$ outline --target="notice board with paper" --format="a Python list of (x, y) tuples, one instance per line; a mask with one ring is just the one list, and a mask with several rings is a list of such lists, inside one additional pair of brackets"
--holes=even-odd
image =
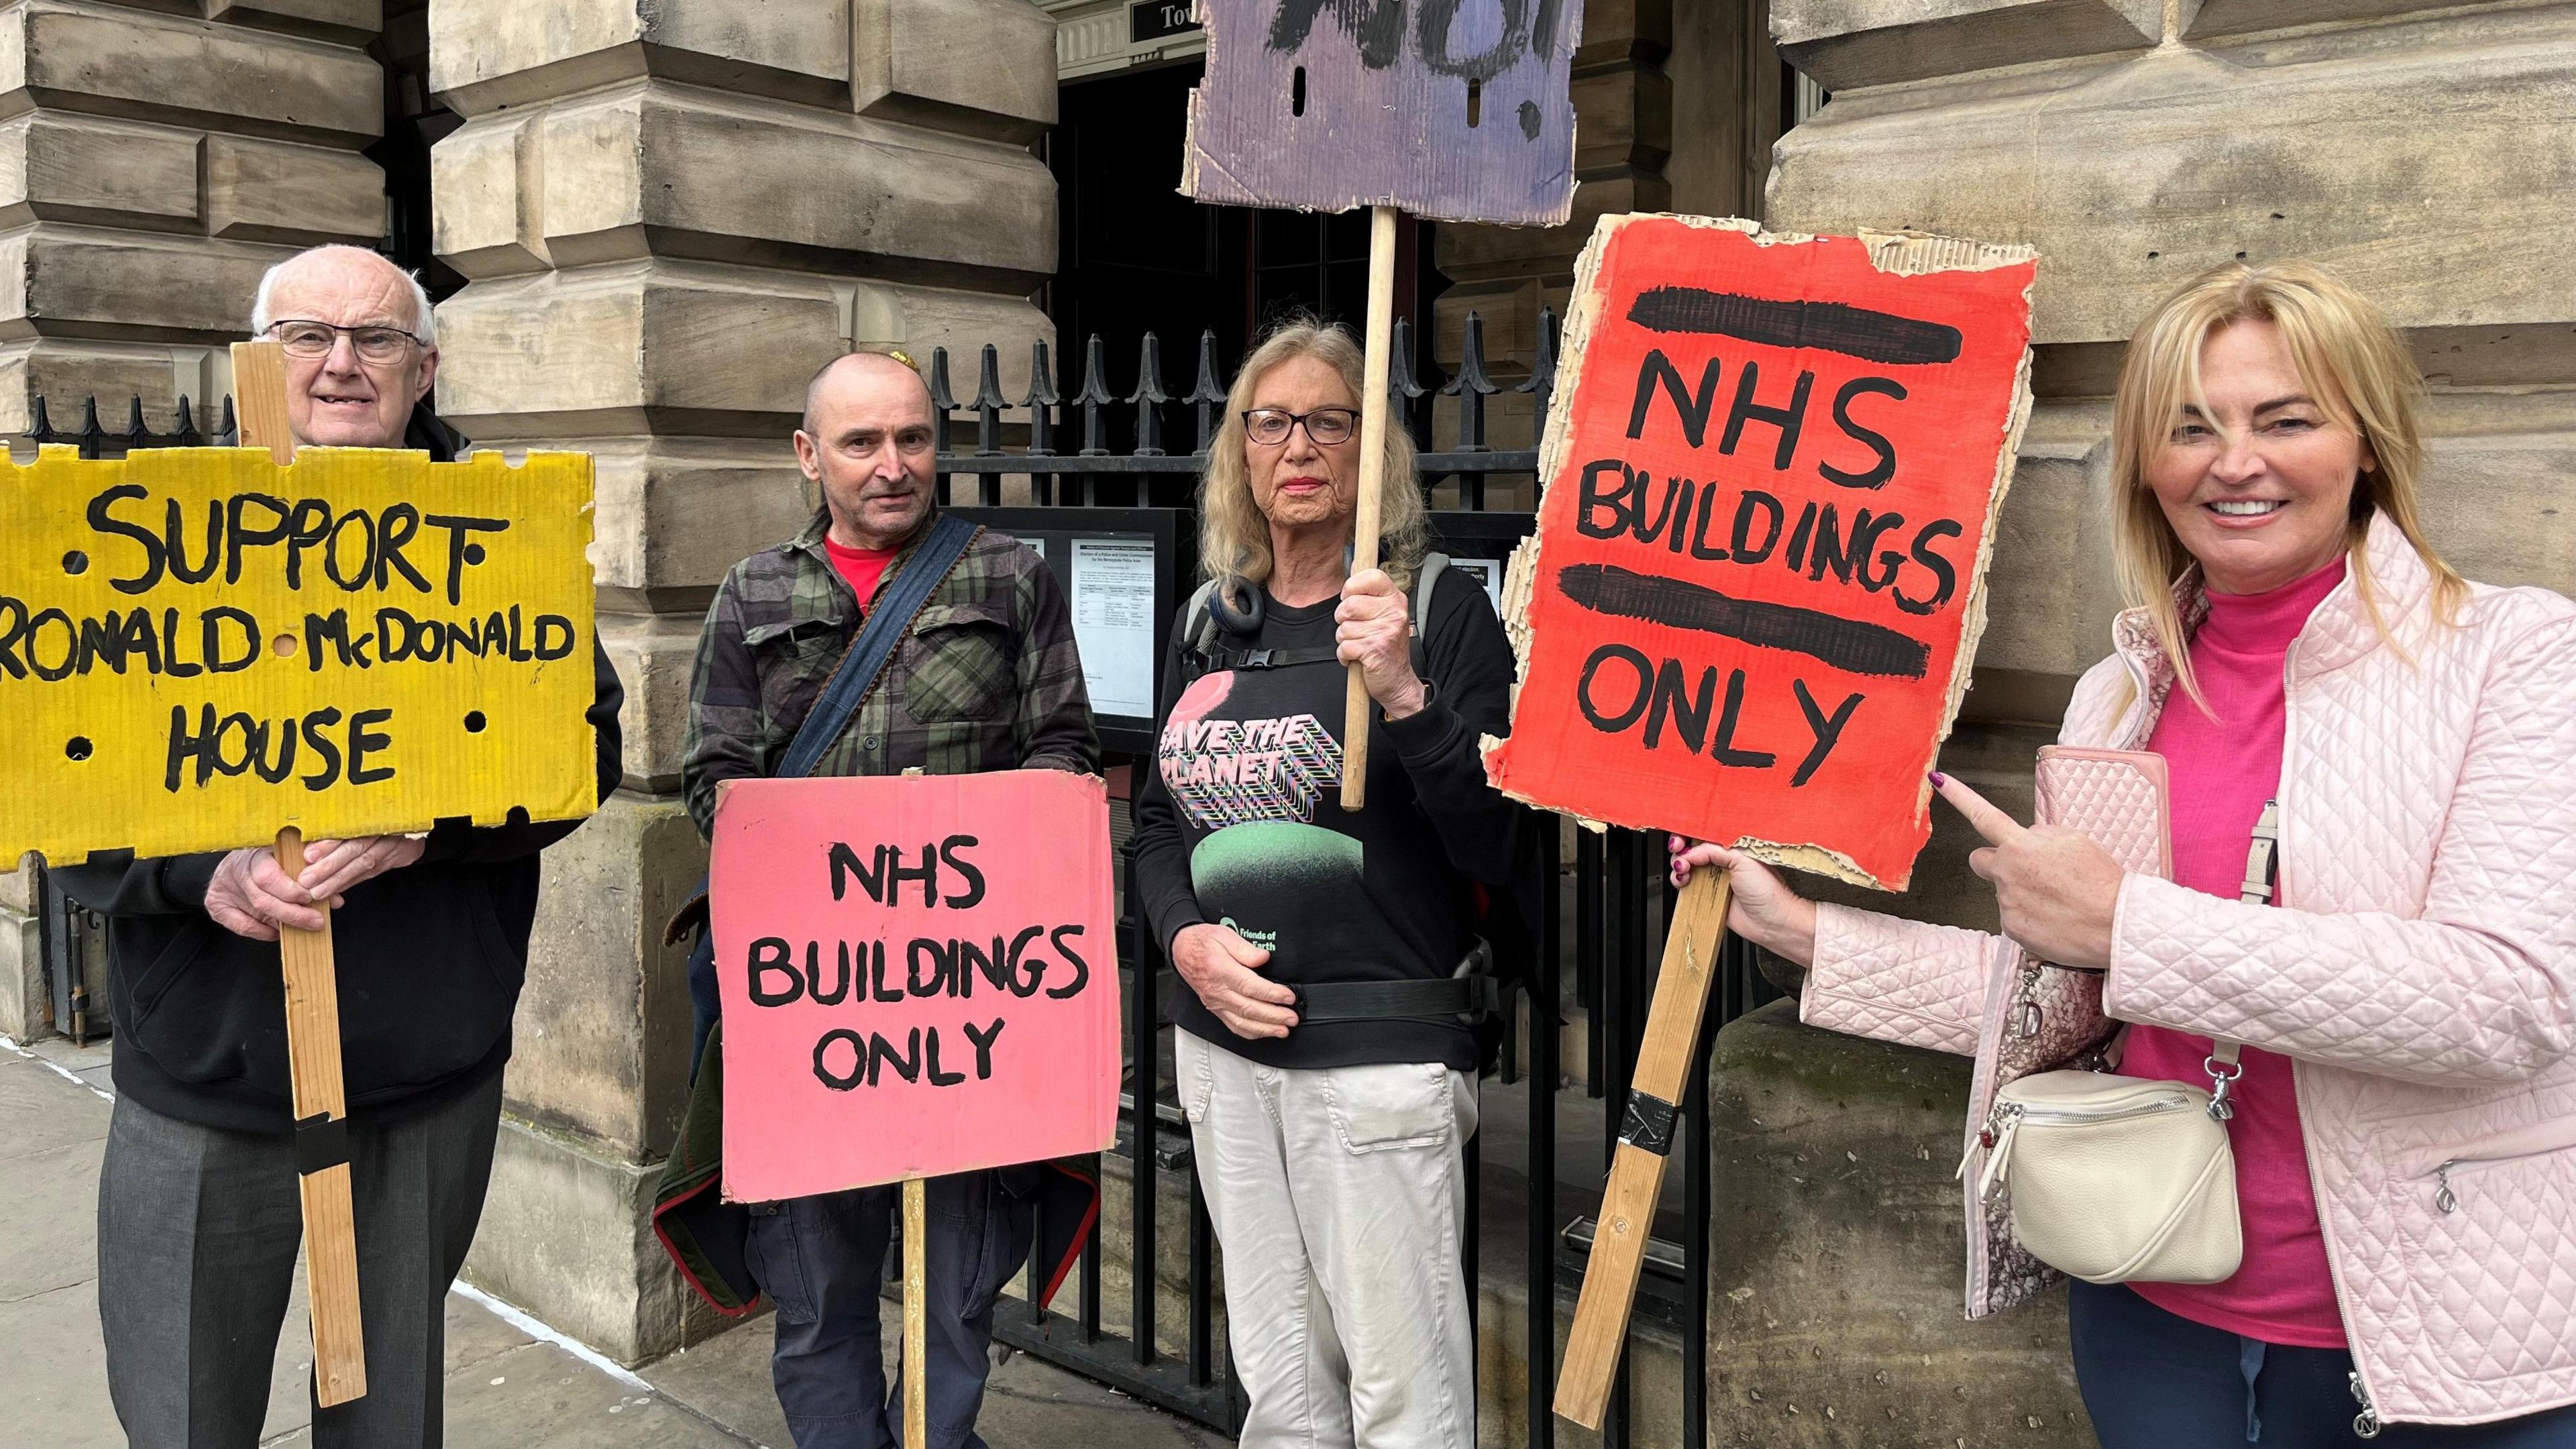
[(121, 460), (82, 460), (68, 447), (46, 447), (28, 467), (0, 459), (0, 758), (9, 761), (10, 808), (0, 818), (0, 862), (32, 849), (57, 862), (121, 847), (149, 856), (267, 844), (286, 826), (318, 839), (422, 830), (441, 820), (576, 819), (596, 808), (595, 752), (586, 713), (593, 700), (592, 463), (586, 454), (532, 453), (516, 468), (494, 452), (441, 464), (416, 451), (307, 448), (285, 467), (257, 448), (150, 449)]
[(1106, 1149), (1115, 1135), (1121, 1065), (1107, 785), (1097, 777), (1034, 769), (974, 775), (743, 779), (720, 786), (709, 896), (724, 1020), (724, 1196), (734, 1201), (767, 1201)]
[(1983, 577), (2028, 402), (2029, 296), (2037, 261), (2030, 249), (1892, 232), (1840, 237), (1769, 235), (1750, 222), (1631, 214), (1604, 218), (1582, 257), (1566, 331), (1567, 368), (1546, 427), (1538, 530), (1514, 559), (1506, 610), (1523, 669), (1508, 741), (1488, 743), (1488, 771), (1507, 794), (1593, 821), (1714, 838), (1771, 861), (1886, 889), (1903, 889), (1930, 828), (1926, 774), (1957, 710), (1984, 621)]

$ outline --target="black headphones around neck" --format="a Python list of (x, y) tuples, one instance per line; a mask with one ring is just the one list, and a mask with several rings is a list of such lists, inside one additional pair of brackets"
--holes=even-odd
[[(1266, 615), (1266, 603), (1263, 591), (1257, 586), (1234, 575), (1218, 581), (1207, 601), (1211, 617), (1224, 632), (1240, 638), (1250, 638), (1260, 634)], [(1238, 587), (1244, 595), (1246, 607), (1239, 612), (1233, 605), (1233, 597)]]

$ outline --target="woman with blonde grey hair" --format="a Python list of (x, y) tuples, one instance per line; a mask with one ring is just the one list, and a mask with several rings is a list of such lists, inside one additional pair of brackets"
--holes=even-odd
[[(1306, 321), (1276, 328), (1244, 363), (1201, 485), (1202, 557), (1210, 581), (1173, 631), (1157, 760), (1136, 794), (1136, 880), (1146, 915), (1177, 970), (1175, 1069), (1212, 1221), (1224, 1249), (1230, 1341), (1250, 1402), (1244, 1446), (1472, 1448), (1475, 1442), (1474, 1348), (1459, 1249), (1468, 1191), (1462, 1148), (1476, 1127), (1477, 1012), (1493, 1003), (1478, 937), (1480, 887), (1512, 888), (1538, 837), (1530, 816), (1485, 782), (1477, 740), (1506, 732), (1514, 660), (1483, 590), (1465, 574), (1428, 568), (1410, 442), (1388, 428), (1381, 569), (1347, 574), (1360, 466), (1361, 350), (1344, 331)], [(1347, 666), (1355, 662), (1374, 703), (1364, 811), (1346, 812), (1338, 801)]]
[[(2198, 1084), (2225, 1077), (2243, 1253), (2235, 1274), (2215, 1283), (2072, 1283), (2069, 1309), (2076, 1375), (2105, 1449), (2392, 1444), (2519, 1448), (2576, 1444), (2576, 927), (2576, 606), (2554, 592), (2468, 584), (2434, 551), (2420, 527), (2419, 380), (2402, 342), (2367, 301), (2321, 267), (2219, 266), (2165, 300), (2131, 339), (2113, 411), (2114, 562), (2132, 607), (2114, 625), (2115, 652), (2077, 685), (2060, 742), (2162, 754), (2168, 768), (2171, 880), (2126, 872), (2081, 832), (2017, 824), (1953, 779), (1932, 783), (1988, 840), (1970, 865), (1995, 885), (2006, 940), (1803, 900), (1749, 856), (1676, 840), (1676, 870), (1729, 869), (1734, 930), (1807, 968), (1801, 1015), (1813, 1023), (1993, 1059), (1988, 1003), (2013, 1002), (2014, 941), (2055, 968), (2102, 972), (2102, 1010), (2127, 1027), (2115, 1069), (2125, 1076)], [(2276, 873), (2256, 881), (2258, 822), (2277, 819)], [(1994, 1150), (1974, 1123), (1968, 1151)]]

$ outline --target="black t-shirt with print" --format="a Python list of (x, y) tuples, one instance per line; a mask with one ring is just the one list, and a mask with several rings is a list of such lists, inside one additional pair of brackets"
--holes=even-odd
[[(1424, 652), (1432, 700), (1419, 714), (1395, 723), (1373, 715), (1366, 809), (1353, 814), (1339, 807), (1346, 669), (1331, 659), (1279, 668), (1218, 670), (1190, 680), (1185, 671), (1187, 613), (1174, 627), (1156, 759), (1141, 775), (1135, 798), (1138, 891), (1150, 927), (1167, 949), (1180, 929), (1199, 922), (1227, 924), (1272, 955), (1262, 974), (1286, 984), (1447, 978), (1473, 945), (1475, 884), (1507, 885), (1534, 817), (1487, 784), (1477, 740), (1506, 733), (1514, 659), (1482, 586), (1459, 571), (1436, 579)], [(1470, 1030), (1453, 1022), (1407, 1018), (1303, 1023), (1286, 1038), (1239, 1039), (1175, 977), (1165, 995), (1169, 1016), (1191, 1033), (1264, 1065), (1304, 1068), (1391, 1062), (1435, 1062), (1473, 1072), (1477, 1055)], [(1267, 598), (1263, 628), (1250, 640), (1219, 635), (1227, 649), (1307, 650), (1332, 646), (1337, 599), (1295, 609)]]

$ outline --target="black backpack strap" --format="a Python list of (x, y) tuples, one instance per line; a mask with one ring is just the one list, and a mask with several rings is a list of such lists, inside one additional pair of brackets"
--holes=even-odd
[(793, 778), (807, 776), (865, 701), (916, 616), (963, 555), (981, 528), (953, 515), (942, 514), (932, 525), (930, 532), (879, 597), (842, 660), (793, 739), (774, 777)]

